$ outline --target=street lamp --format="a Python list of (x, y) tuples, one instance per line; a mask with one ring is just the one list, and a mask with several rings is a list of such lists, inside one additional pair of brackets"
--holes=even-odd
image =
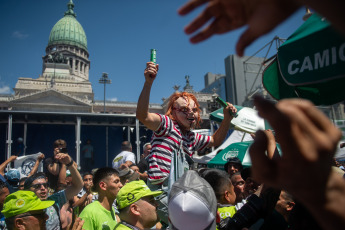
[(111, 80), (108, 77), (108, 73), (102, 73), (102, 77), (99, 79), (99, 83), (104, 84), (104, 114), (106, 111), (105, 106), (106, 90), (106, 84), (111, 84)]

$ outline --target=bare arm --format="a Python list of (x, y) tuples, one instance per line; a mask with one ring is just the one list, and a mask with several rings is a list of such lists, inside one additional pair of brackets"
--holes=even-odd
[(42, 153), (41, 155), (37, 157), (35, 164), (28, 176), (29, 177), (35, 174), (38, 170), (38, 169), (40, 162), (44, 159), (45, 155)]
[(13, 155), (11, 156), (10, 157), (10, 158), (3, 162), (0, 166), (0, 173), (3, 177), (4, 175), (4, 173), (5, 169), (10, 162), (12, 162), (17, 159), (17, 156)]
[(160, 118), (157, 114), (148, 112), (150, 95), (152, 85), (157, 75), (158, 69), (158, 64), (156, 65), (152, 62), (148, 62), (146, 66), (148, 66), (147, 67), (144, 72), (145, 80), (144, 86), (138, 100), (136, 115), (137, 119), (141, 122), (149, 129), (155, 131), (159, 126), (160, 122)]
[[(79, 193), (83, 186), (83, 181), (81, 176), (77, 169), (77, 165), (73, 162), (73, 164), (67, 168), (71, 171), (70, 172), (72, 177), (72, 185), (68, 187), (67, 187), (65, 191), (67, 200), (69, 200), (73, 199), (74, 196)], [(60, 153), (56, 155), (56, 159), (58, 159), (60, 163), (65, 164), (65, 165), (71, 163), (69, 162), (73, 161), (71, 157), (68, 154)]]
[(208, 146), (208, 147), (217, 146), (221, 145), (223, 142), (228, 132), (230, 127), (230, 123), (233, 118), (230, 114), (230, 110), (231, 111), (236, 114), (237, 110), (232, 104), (228, 103), (227, 102), (228, 106), (227, 107), (223, 109), (224, 118), (220, 125), (220, 126), (216, 131), (211, 137), (211, 140)]

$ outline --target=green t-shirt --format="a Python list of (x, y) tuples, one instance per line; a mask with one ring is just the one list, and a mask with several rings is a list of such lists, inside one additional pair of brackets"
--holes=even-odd
[(113, 206), (111, 211), (109, 211), (102, 206), (99, 201), (95, 201), (84, 208), (79, 217), (85, 221), (83, 227), (83, 229), (92, 230), (113, 230), (117, 223), (115, 213)]
[(218, 210), (220, 214), (220, 218), (223, 219), (227, 218), (228, 217), (232, 217), (237, 211), (235, 206), (231, 205), (221, 205), (223, 206), (219, 206), (217, 210)]
[(132, 229), (120, 223), (118, 223), (114, 229), (115, 230), (130, 230)]

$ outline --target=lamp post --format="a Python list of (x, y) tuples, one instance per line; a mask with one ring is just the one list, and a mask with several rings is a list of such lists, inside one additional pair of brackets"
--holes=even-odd
[(102, 73), (102, 77), (99, 79), (99, 83), (104, 84), (104, 114), (106, 111), (105, 106), (106, 90), (106, 84), (111, 84), (111, 80), (108, 77), (108, 73)]

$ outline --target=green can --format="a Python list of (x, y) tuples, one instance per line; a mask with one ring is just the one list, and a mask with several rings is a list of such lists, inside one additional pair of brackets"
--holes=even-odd
[(151, 52), (150, 61), (156, 64), (156, 49), (151, 49)]

